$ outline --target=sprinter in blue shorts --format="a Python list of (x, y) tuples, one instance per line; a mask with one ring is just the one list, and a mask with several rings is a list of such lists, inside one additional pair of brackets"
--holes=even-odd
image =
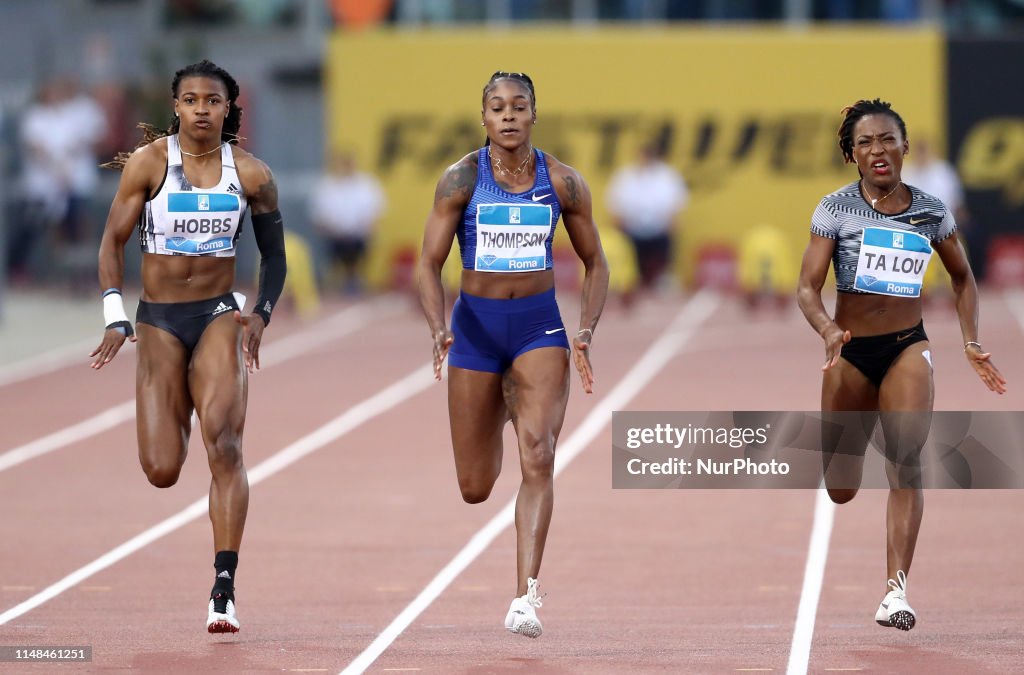
[[(482, 125), (486, 129), (487, 143), (448, 168), (437, 184), (433, 207), (426, 223), (422, 255), (418, 267), (420, 298), (432, 334), (435, 377), (440, 380), (443, 361), (449, 355), (449, 413), (458, 482), (466, 503), (486, 501), (499, 474), (503, 457), (502, 430), (510, 418), (518, 436), (522, 481), (516, 506), (518, 588), (504, 622), (510, 632), (536, 638), (543, 630), (535, 610), (541, 606), (537, 580), (552, 511), (554, 455), (568, 399), (570, 350), (585, 391), (591, 394), (594, 381), (590, 361), (590, 348), (606, 296), (609, 272), (593, 217), (590, 191), (579, 173), (531, 145), (531, 130), (537, 119), (534, 85), (526, 74), (498, 71), (483, 89)], [(552, 263), (552, 240), (560, 214), (574, 249), (585, 266), (579, 327), (569, 341), (556, 304)], [(452, 310), (451, 329), (446, 325), (441, 270), (457, 235), (462, 256), (462, 290)]]

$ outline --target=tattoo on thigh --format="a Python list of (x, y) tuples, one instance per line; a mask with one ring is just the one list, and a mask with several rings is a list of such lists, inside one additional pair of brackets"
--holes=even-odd
[(506, 406), (514, 419), (516, 414), (518, 387), (510, 373), (506, 373), (502, 379), (502, 390)]

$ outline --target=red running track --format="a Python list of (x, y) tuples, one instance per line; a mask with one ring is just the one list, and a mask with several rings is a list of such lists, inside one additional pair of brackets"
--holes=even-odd
[[(517, 460), (509, 433), (504, 472), (489, 502), (471, 507), (461, 502), (454, 476), (443, 385), (428, 386), (254, 485), (238, 576), (239, 634), (221, 638), (204, 633), (205, 606), (212, 572), (211, 530), (204, 513), (0, 626), (0, 645), (92, 645), (94, 660), (76, 670), (339, 672), (362, 652), (511, 498), (518, 485)], [(501, 622), (515, 588), (514, 531), (505, 528), (373, 662), (368, 672), (479, 673), (785, 672), (789, 658), (815, 503), (813, 491), (612, 491), (609, 425), (605, 425), (557, 479), (555, 513), (542, 575), (544, 636), (535, 642), (505, 633)], [(1021, 613), (1024, 591), (1011, 575), (1024, 564), (1024, 548), (1016, 541), (1024, 495), (1014, 491), (930, 492), (909, 594), (920, 620), (910, 634), (877, 627), (872, 618), (884, 587), (884, 491), (866, 491), (836, 513), (810, 654), (811, 672), (1009, 672), (1022, 663)], [(132, 418), (0, 472), (1, 614), (206, 496), (209, 477), (198, 440), (178, 485), (166, 491), (150, 487), (138, 466)], [(251, 379), (245, 454), (250, 469), (427, 363), (430, 345), (422, 320), (411, 302), (372, 304), (350, 334), (340, 335), (339, 323), (277, 320), (264, 348), (265, 370)], [(635, 410), (816, 409), (821, 343), (794, 309), (782, 315), (752, 315), (729, 299), (724, 299), (625, 408)], [(85, 364), (0, 388), (3, 454), (132, 399), (135, 356), (129, 351), (99, 374)], [(930, 310), (927, 321), (935, 355), (937, 409), (1024, 409), (1024, 363), (1012, 357), (1022, 326), (1001, 295), (985, 295), (982, 335), (1011, 386), (1006, 397), (989, 394), (963, 360), (954, 314)], [(562, 444), (657, 339), (686, 300), (648, 301), (629, 313), (608, 309), (595, 341), (596, 395), (586, 398), (574, 381)], [(54, 670), (53, 664), (0, 664), (1, 671)], [(577, 311), (572, 297), (562, 294), (563, 317), (573, 326)], [(291, 340), (293, 356), (275, 364)]]

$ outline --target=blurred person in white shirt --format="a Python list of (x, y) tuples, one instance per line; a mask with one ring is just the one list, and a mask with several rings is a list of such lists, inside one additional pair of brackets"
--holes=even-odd
[(936, 154), (930, 142), (923, 140), (918, 140), (913, 144), (912, 151), (908, 156), (910, 160), (903, 171), (903, 182), (914, 186), (940, 199), (953, 214), (959, 228), (964, 229), (968, 219), (965, 205), (963, 188), (956, 170), (953, 165)]
[[(902, 181), (936, 197), (944, 204), (955, 219), (960, 233), (961, 242), (969, 255), (976, 247), (971, 245), (975, 238), (971, 226), (970, 215), (966, 208), (963, 186), (955, 167), (936, 153), (931, 142), (926, 139), (918, 139), (912, 144), (911, 151), (907, 156), (910, 161), (905, 165), (902, 174)], [(930, 290), (925, 297), (926, 302), (939, 301), (939, 305), (943, 306), (948, 310), (953, 310), (954, 296), (946, 273), (942, 265), (929, 265), (925, 277), (925, 282)]]
[(613, 175), (608, 190), (608, 206), (617, 226), (630, 240), (634, 249), (642, 289), (651, 289), (661, 284), (671, 264), (676, 220), (688, 202), (688, 189), (680, 173), (665, 161), (662, 145), (656, 141), (642, 147), (639, 162), (621, 168)]
[(349, 151), (335, 153), (330, 159), (327, 172), (316, 185), (311, 198), (311, 218), (316, 229), (329, 243), (332, 272), (340, 268), (343, 278), (343, 287), (347, 293), (358, 293), (361, 287), (361, 263), (365, 258), (368, 242), (385, 207), (384, 193), (376, 178), (358, 170), (355, 156)]
[(96, 148), (107, 132), (107, 122), (104, 112), (92, 98), (80, 92), (73, 78), (55, 78), (41, 87), (36, 101), (26, 109), (21, 121), (20, 136), (24, 157), (21, 188), (25, 204), (26, 225), (34, 240), (50, 229), (55, 230), (58, 252), (72, 269), (87, 273), (91, 279), (93, 270), (79, 270), (81, 254), (87, 251), (88, 265), (94, 264), (91, 237), (93, 233), (87, 214), (99, 183), (99, 171)]

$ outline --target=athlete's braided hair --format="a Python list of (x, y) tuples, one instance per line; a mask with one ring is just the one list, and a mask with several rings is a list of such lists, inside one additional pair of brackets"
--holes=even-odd
[[(509, 79), (519, 82), (526, 87), (530, 96), (531, 106), (536, 112), (536, 97), (534, 85), (531, 78), (525, 73), (519, 72), (496, 71), (491, 77), (483, 89), (482, 98), (483, 105), (486, 106), (486, 102), (488, 95), (497, 85), (500, 80)], [(485, 145), (490, 145), (490, 139), (486, 138)]]
[[(175, 73), (171, 86), (172, 96), (177, 100), (179, 87), (182, 80), (188, 77), (206, 77), (219, 80), (224, 84), (228, 94), (229, 111), (224, 121), (221, 136), (222, 142), (237, 143), (240, 138), (237, 133), (240, 129), (243, 109), (236, 103), (240, 93), (240, 89), (236, 81), (229, 73), (212, 62), (205, 59), (197, 63), (186, 66)], [(143, 130), (144, 137), (133, 151), (151, 143), (160, 138), (177, 134), (180, 127), (180, 118), (175, 115), (170, 125), (166, 130), (144, 122), (137, 125)], [(104, 168), (122, 170), (131, 153), (121, 152), (111, 161), (101, 165)]]
[(510, 79), (515, 80), (525, 85), (529, 92), (532, 107), (536, 109), (536, 98), (534, 86), (531, 78), (526, 73), (518, 72), (496, 71), (491, 77), (483, 89), (482, 100), (485, 105), (488, 94), (496, 87), (498, 81), (505, 79)]
[(872, 114), (887, 114), (896, 121), (904, 140), (907, 138), (906, 126), (901, 116), (892, 108), (890, 103), (877, 98), (872, 100), (859, 100), (841, 111), (844, 117), (838, 131), (839, 145), (844, 160), (848, 163), (854, 163), (853, 148), (853, 130), (856, 124), (862, 117)]

